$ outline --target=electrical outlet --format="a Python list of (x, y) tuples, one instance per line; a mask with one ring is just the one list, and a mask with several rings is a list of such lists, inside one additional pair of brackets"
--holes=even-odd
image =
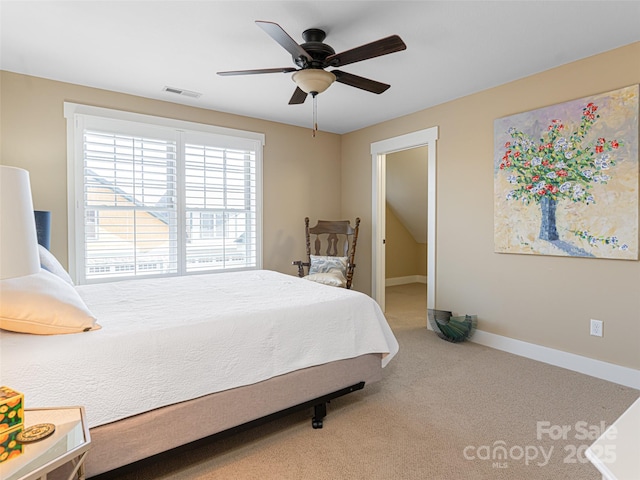
[(591, 319), (590, 324), (590, 335), (595, 336), (602, 337), (603, 335), (603, 321), (599, 320)]

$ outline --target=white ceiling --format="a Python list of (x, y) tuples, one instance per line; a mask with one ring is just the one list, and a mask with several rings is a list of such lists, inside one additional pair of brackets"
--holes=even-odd
[[(221, 78), (216, 71), (294, 66), (290, 55), (253, 22), (257, 19), (277, 22), (300, 44), (302, 31), (313, 26), (327, 31), (326, 43), (339, 52), (391, 35), (400, 34), (408, 50), (342, 67), (344, 71), (392, 85), (381, 96), (337, 83), (318, 96), (318, 121), (320, 130), (342, 134), (416, 111), (640, 40), (640, 1), (628, 1), (331, 1), (327, 0), (303, 1), (60, 1), (0, 0), (1, 30), (0, 68), (4, 70), (290, 124), (311, 127), (312, 98), (301, 105), (287, 105), (296, 85), (284, 73)], [(163, 92), (165, 86), (203, 93), (196, 99)]]

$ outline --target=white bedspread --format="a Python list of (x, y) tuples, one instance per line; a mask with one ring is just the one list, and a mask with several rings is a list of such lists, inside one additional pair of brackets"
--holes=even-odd
[(262, 270), (164, 279), (133, 280), (76, 287), (103, 329), (85, 333), (49, 336), (28, 335), (1, 331), (0, 336), (0, 383), (24, 393), (26, 408), (77, 405), (85, 406), (90, 428), (160, 407), (235, 387), (251, 384), (299, 369), (369, 353), (383, 353), (383, 367), (398, 350), (398, 344), (377, 303), (363, 293), (321, 285), (299, 278), (270, 271)]

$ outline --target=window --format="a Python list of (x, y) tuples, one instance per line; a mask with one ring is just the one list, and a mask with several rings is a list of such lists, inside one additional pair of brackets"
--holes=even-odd
[(68, 121), (70, 244), (70, 268), (78, 284), (142, 276), (169, 276), (237, 269), (261, 268), (261, 165), (264, 135), (74, 104), (65, 103), (65, 115)]

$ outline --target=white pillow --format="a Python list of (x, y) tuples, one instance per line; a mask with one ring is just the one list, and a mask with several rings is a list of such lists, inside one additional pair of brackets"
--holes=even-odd
[(348, 257), (322, 256), (310, 255), (311, 264), (309, 270), (309, 274), (324, 273), (330, 273), (339, 272), (344, 276), (346, 276), (347, 265), (348, 261)]
[(341, 287), (345, 288), (347, 282), (345, 277), (338, 271), (333, 272), (317, 273), (308, 275), (302, 278), (319, 283), (332, 286)]
[(40, 264), (42, 268), (56, 275), (71, 285), (74, 284), (72, 279), (68, 273), (53, 254), (43, 246), (39, 244), (38, 246), (40, 259)]
[(16, 332), (47, 335), (56, 334), (77, 333), (101, 328), (74, 287), (55, 275), (46, 270), (42, 269), (39, 273), (0, 281), (0, 328)]

